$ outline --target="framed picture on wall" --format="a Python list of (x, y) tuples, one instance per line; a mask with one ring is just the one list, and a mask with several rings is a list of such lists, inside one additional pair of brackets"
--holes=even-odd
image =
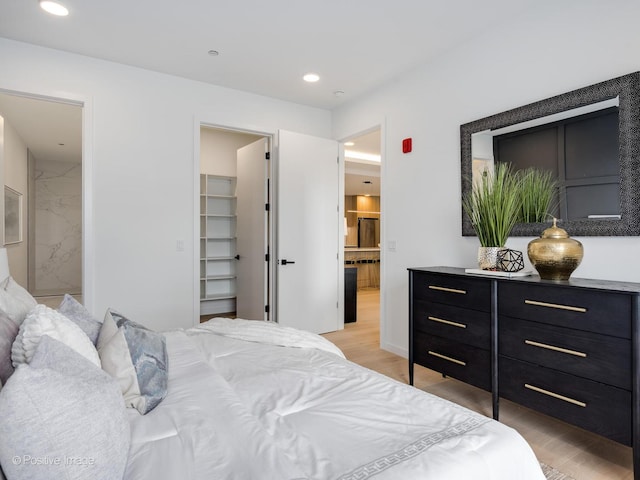
[(4, 192), (4, 245), (13, 244), (18, 243), (22, 241), (22, 194), (5, 185)]

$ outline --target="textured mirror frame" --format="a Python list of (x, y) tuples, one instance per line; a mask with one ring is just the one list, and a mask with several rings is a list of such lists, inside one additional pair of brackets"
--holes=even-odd
[[(473, 133), (501, 128), (613, 98), (619, 96), (619, 151), (620, 173), (620, 219), (581, 219), (562, 222), (562, 227), (573, 236), (640, 236), (640, 71), (606, 81), (497, 114), (465, 124), (460, 126), (461, 142), (461, 191), (463, 197), (471, 191), (472, 161), (472, 152), (471, 137)], [(511, 236), (538, 236), (551, 223), (518, 223), (512, 232)], [(462, 209), (462, 235), (467, 236), (475, 236), (470, 220)]]

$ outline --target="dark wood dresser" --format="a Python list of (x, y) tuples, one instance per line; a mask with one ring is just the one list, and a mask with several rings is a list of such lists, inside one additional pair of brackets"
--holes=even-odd
[(413, 385), (413, 367), (415, 363), (492, 392), (494, 418), (498, 420), (500, 396), (616, 441), (633, 447), (635, 480), (640, 480), (640, 368), (638, 320), (640, 300), (640, 284), (582, 279), (557, 282), (541, 280), (538, 276), (509, 278), (467, 274), (461, 268), (445, 267), (409, 268), (409, 377)]

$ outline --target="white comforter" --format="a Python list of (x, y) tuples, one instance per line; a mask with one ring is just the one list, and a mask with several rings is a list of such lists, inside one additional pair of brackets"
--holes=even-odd
[(126, 480), (199, 479), (311, 479), (326, 480), (331, 479), (544, 480), (544, 476), (529, 446), (514, 430), (490, 419), (349, 362), (335, 353), (317, 348), (327, 340), (309, 340), (313, 347), (279, 347), (277, 336), (266, 335), (267, 344), (259, 343), (260, 336), (245, 332), (250, 341), (238, 339), (245, 334), (224, 330), (251, 329), (253, 321), (232, 325), (205, 326), (166, 334), (169, 353), (169, 392), (167, 398), (145, 417), (131, 410), (132, 442)]

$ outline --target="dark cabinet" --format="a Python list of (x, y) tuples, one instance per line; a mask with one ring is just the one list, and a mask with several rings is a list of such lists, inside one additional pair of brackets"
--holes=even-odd
[(413, 367), (416, 363), (492, 392), (494, 418), (498, 418), (500, 396), (619, 442), (633, 447), (635, 479), (640, 480), (640, 335), (638, 327), (640, 284), (580, 279), (558, 282), (541, 280), (537, 276), (508, 278), (466, 274), (463, 269), (447, 267), (409, 268), (409, 381), (413, 384)]
[(344, 267), (344, 323), (349, 323), (356, 322), (357, 318), (357, 267)]
[(416, 272), (412, 273), (410, 281), (412, 286), (411, 318), (410, 381), (413, 381), (413, 362), (487, 390), (491, 391), (490, 322), (490, 282), (480, 278), (460, 278), (434, 272)]

